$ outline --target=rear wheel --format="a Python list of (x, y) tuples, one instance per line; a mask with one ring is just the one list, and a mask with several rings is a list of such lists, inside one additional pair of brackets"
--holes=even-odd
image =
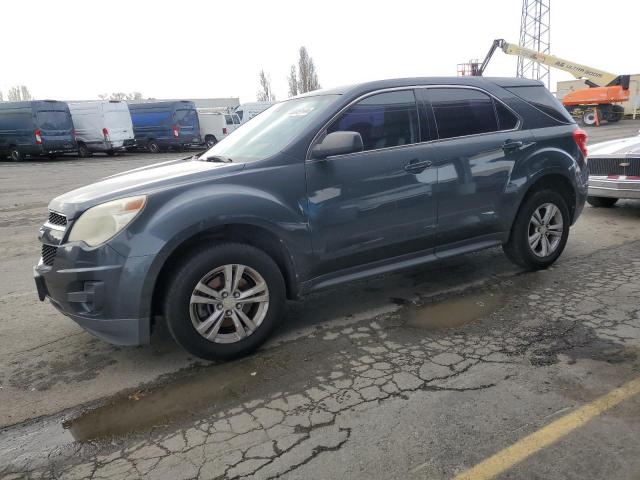
[(211, 246), (190, 256), (175, 269), (165, 291), (164, 312), (170, 332), (180, 345), (195, 356), (206, 359), (227, 359), (250, 353), (263, 343), (276, 325), (284, 310), (285, 300), (285, 287), (281, 273), (275, 262), (265, 253), (249, 245), (230, 243)]
[(15, 146), (11, 146), (9, 149), (9, 159), (12, 161), (16, 162), (23, 161), (25, 157), (23, 153)]
[(217, 142), (216, 136), (208, 135), (205, 139), (206, 146), (209, 148), (213, 147)]
[(91, 156), (91, 153), (88, 147), (84, 144), (78, 144), (78, 156), (81, 158), (86, 158)]
[(588, 196), (586, 201), (592, 206), (598, 208), (610, 208), (614, 206), (617, 202), (619, 198)]
[(150, 153), (154, 153), (155, 154), (160, 152), (160, 147), (156, 140), (150, 140), (147, 144), (147, 148)]
[(585, 126), (595, 126), (596, 124), (596, 118), (595, 111), (593, 110), (588, 110), (583, 113), (582, 117), (582, 121)]
[(509, 260), (530, 270), (545, 269), (555, 262), (564, 249), (568, 238), (570, 223), (569, 211), (564, 198), (557, 192), (550, 190), (540, 190), (530, 195), (520, 208), (513, 225), (509, 241), (502, 246)]

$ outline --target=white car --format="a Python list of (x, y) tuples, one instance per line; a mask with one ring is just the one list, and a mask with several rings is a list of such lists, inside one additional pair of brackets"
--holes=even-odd
[(124, 150), (135, 145), (135, 139), (130, 112), (127, 103), (123, 101), (105, 100), (103, 101), (68, 102), (69, 108), (74, 126), (78, 149), (78, 156), (83, 157), (88, 157), (94, 152), (103, 152), (109, 155), (115, 155), (116, 152)]
[(197, 108), (198, 117), (200, 128), (200, 136), (207, 147), (210, 148), (228, 135), (240, 125), (241, 121), (237, 114), (233, 113), (226, 113), (214, 108)]
[(600, 143), (589, 147), (588, 163), (589, 171), (589, 184), (587, 202), (595, 207), (612, 207), (620, 199), (640, 199), (640, 135), (632, 137)]

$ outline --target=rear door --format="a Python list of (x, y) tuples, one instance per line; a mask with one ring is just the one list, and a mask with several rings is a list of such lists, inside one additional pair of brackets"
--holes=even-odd
[(307, 161), (307, 187), (309, 198), (309, 214), (314, 249), (319, 258), (321, 266), (317, 275), (340, 269), (385, 259), (430, 247), (435, 225), (436, 211), (434, 192), (436, 181), (435, 171), (417, 166), (418, 161), (426, 160), (426, 144), (420, 143), (419, 113), (413, 89), (406, 89), (372, 94), (348, 108), (325, 129), (327, 133), (338, 131), (357, 131), (363, 139), (364, 151), (345, 155), (339, 155), (320, 160), (311, 159)]
[(73, 125), (70, 113), (67, 109), (63, 109), (61, 105), (57, 105), (53, 103), (50, 105), (43, 105), (36, 109), (36, 126), (40, 132), (44, 149), (73, 148)]
[(127, 105), (123, 102), (111, 102), (103, 104), (103, 119), (104, 123), (103, 128), (107, 128), (110, 141), (117, 142), (133, 139), (134, 138), (131, 117)]
[(180, 142), (190, 143), (199, 141), (199, 125), (197, 113), (194, 107), (180, 106), (174, 111), (174, 118), (179, 133), (178, 138)]
[(438, 160), (437, 170), (438, 244), (443, 245), (472, 240), (477, 237), (494, 234), (504, 230), (504, 194), (514, 163), (527, 154), (527, 147), (533, 144), (530, 132), (518, 129), (521, 123), (519, 117), (501, 102), (484, 91), (473, 88), (451, 86), (422, 89), (422, 93), (430, 106), (436, 128), (438, 140), (434, 144), (433, 154)]

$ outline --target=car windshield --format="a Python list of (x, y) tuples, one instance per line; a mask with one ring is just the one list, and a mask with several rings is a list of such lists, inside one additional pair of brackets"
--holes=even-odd
[(204, 160), (209, 157), (225, 157), (233, 161), (246, 162), (266, 158), (282, 150), (302, 131), (308, 126), (324, 111), (340, 97), (337, 95), (320, 95), (289, 100), (274, 105), (237, 129), (232, 134), (218, 143), (199, 158)]

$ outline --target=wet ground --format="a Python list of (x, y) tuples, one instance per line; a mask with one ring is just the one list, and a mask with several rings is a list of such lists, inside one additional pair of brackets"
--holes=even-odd
[[(29, 269), (39, 252), (34, 233), (44, 217), (47, 199), (74, 186), (117, 171), (150, 163), (158, 158), (143, 154), (117, 158), (0, 165), (0, 222), (3, 232), (0, 272), (0, 310), (1, 314), (0, 375), (0, 477), (13, 478), (450, 478), (571, 411), (640, 376), (640, 202), (623, 202), (612, 210), (587, 208), (572, 232), (566, 252), (552, 270), (525, 274), (507, 262), (498, 248), (315, 295), (288, 306), (287, 316), (274, 339), (252, 357), (221, 364), (200, 363), (177, 348), (163, 327), (156, 329), (150, 347), (120, 348), (95, 340), (47, 305), (36, 302)], [(503, 478), (638, 478), (640, 474), (640, 401), (636, 395), (501, 474)], [(623, 122), (617, 131), (637, 130), (637, 124)]]

